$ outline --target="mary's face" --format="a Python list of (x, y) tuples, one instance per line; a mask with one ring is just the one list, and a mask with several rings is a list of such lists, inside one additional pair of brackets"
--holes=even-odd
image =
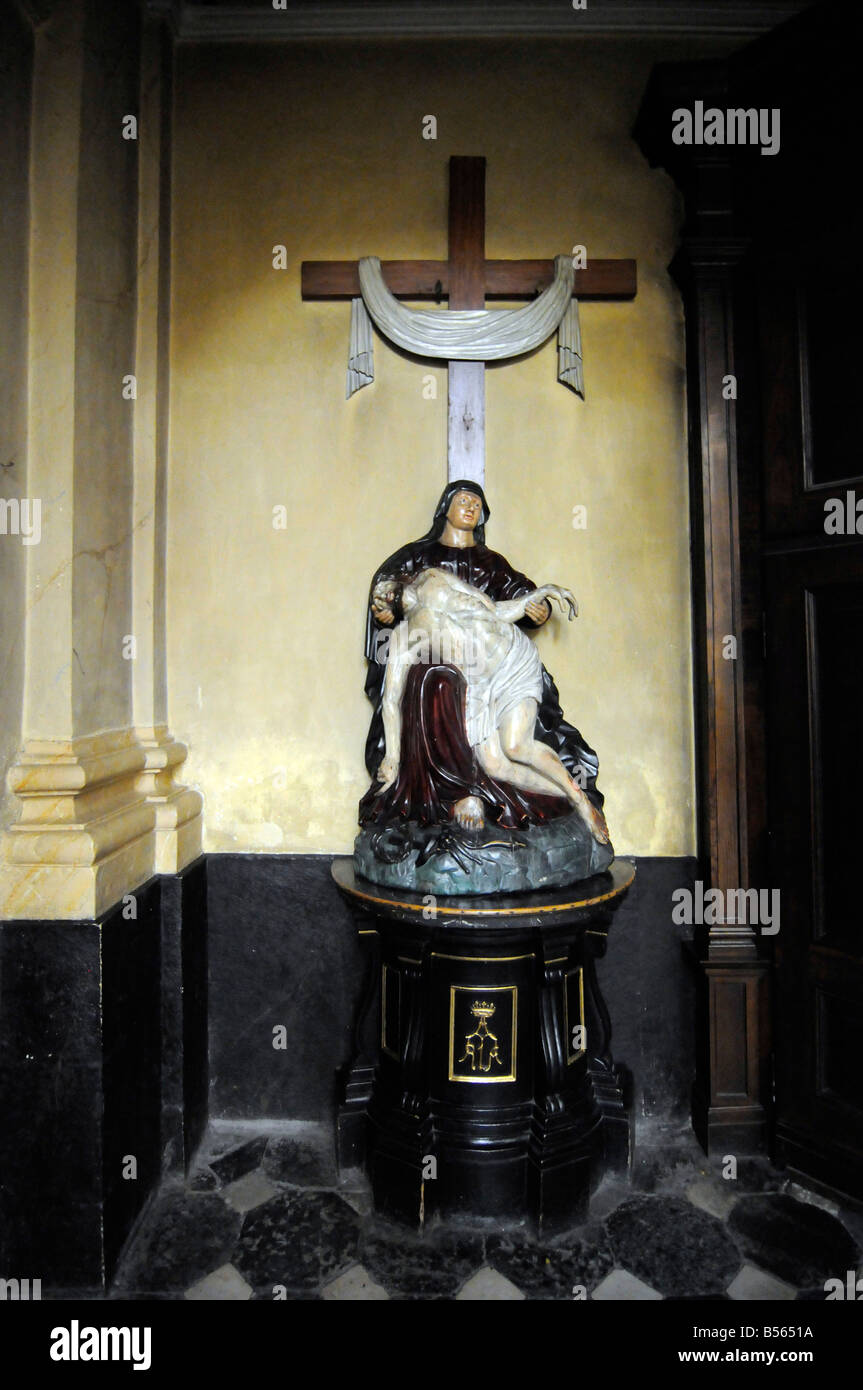
[(482, 513), (482, 502), (477, 495), (463, 489), (454, 495), (447, 512), (447, 520), (458, 529), (474, 530), (480, 520)]

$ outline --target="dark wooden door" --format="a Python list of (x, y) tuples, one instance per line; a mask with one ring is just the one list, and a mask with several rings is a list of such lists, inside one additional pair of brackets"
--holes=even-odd
[(820, 263), (818, 276), (764, 269), (758, 294), (759, 354), (762, 380), (763, 560), (767, 670), (767, 878), (780, 893), (780, 928), (775, 938), (774, 1025), (775, 1101), (774, 1145), (777, 1159), (820, 1183), (863, 1198), (863, 678), (863, 453), (859, 446), (860, 350), (848, 293), (850, 266), (836, 247), (832, 268)]
[[(851, 133), (859, 129), (861, 7), (823, 0), (726, 58), (655, 67), (633, 134), (650, 161), (667, 169), (685, 195), (686, 221), (672, 270), (683, 291), (687, 330), (694, 620), (703, 875), (721, 890), (741, 887), (780, 892), (779, 933), (761, 936), (747, 924), (712, 924), (697, 943), (701, 1000), (693, 1122), (708, 1152), (732, 1152), (761, 1144), (768, 1122), (775, 1156), (817, 1181), (863, 1197), (863, 921), (858, 864), (863, 868), (861, 717), (863, 710), (863, 451), (859, 418), (863, 393), (858, 256), (863, 239)], [(767, 154), (754, 143), (679, 146), (671, 134), (675, 113), (699, 100), (707, 106), (774, 118), (782, 146)], [(729, 633), (741, 639), (735, 666), (717, 656)], [(765, 1026), (762, 983), (770, 973), (771, 1025)]]

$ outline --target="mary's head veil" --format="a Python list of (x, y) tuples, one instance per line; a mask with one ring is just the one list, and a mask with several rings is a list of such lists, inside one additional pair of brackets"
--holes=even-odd
[(461, 479), (450, 482), (443, 491), (436, 507), (431, 528), (422, 539), (427, 540), (438, 540), (443, 530), (447, 514), (453, 498), (459, 491), (467, 491), (478, 497), (482, 504), (481, 517), (474, 530), (474, 537), (477, 544), (485, 544), (485, 525), (490, 516), (490, 510), (482, 488), (477, 482)]

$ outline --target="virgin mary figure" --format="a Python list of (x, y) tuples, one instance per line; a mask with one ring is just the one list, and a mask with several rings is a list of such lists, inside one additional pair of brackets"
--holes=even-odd
[[(381, 565), (372, 579), (368, 609), (365, 653), (369, 663), (365, 691), (374, 707), (366, 745), (366, 765), (373, 782), (360, 803), (360, 824), (368, 830), (375, 826), (446, 826), (473, 839), (488, 826), (507, 831), (548, 823), (571, 814), (572, 806), (564, 795), (526, 790), (492, 776), (480, 766), (465, 728), (465, 680), (459, 669), (430, 653), (430, 661), (414, 664), (407, 678), (401, 705), (402, 742), (398, 776), (389, 786), (379, 772), (385, 753), (383, 698), (389, 637), (403, 616), (398, 597), (405, 580), (430, 568), (448, 571), (496, 601), (517, 599), (536, 588), (534, 582), (485, 544), (485, 529), (491, 513), (482, 488), (475, 482), (457, 479), (443, 490), (428, 533), (400, 548)], [(579, 731), (564, 719), (555, 682), (543, 665), (541, 695), (533, 737), (553, 747), (568, 772), (601, 816), (603, 798), (597, 787), (598, 759)], [(545, 599), (528, 605), (521, 627), (537, 630), (549, 619), (551, 608)]]

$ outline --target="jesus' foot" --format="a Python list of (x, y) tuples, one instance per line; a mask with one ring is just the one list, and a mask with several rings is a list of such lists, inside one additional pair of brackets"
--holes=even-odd
[(477, 796), (468, 796), (455, 803), (453, 810), (453, 818), (462, 829), (473, 831), (481, 830), (484, 825), (484, 815), (482, 801)]
[(591, 832), (599, 843), (607, 845), (610, 841), (610, 835), (605, 817), (600, 809), (596, 807), (579, 785), (576, 779), (571, 779), (572, 783), (578, 794), (577, 799), (577, 807)]

